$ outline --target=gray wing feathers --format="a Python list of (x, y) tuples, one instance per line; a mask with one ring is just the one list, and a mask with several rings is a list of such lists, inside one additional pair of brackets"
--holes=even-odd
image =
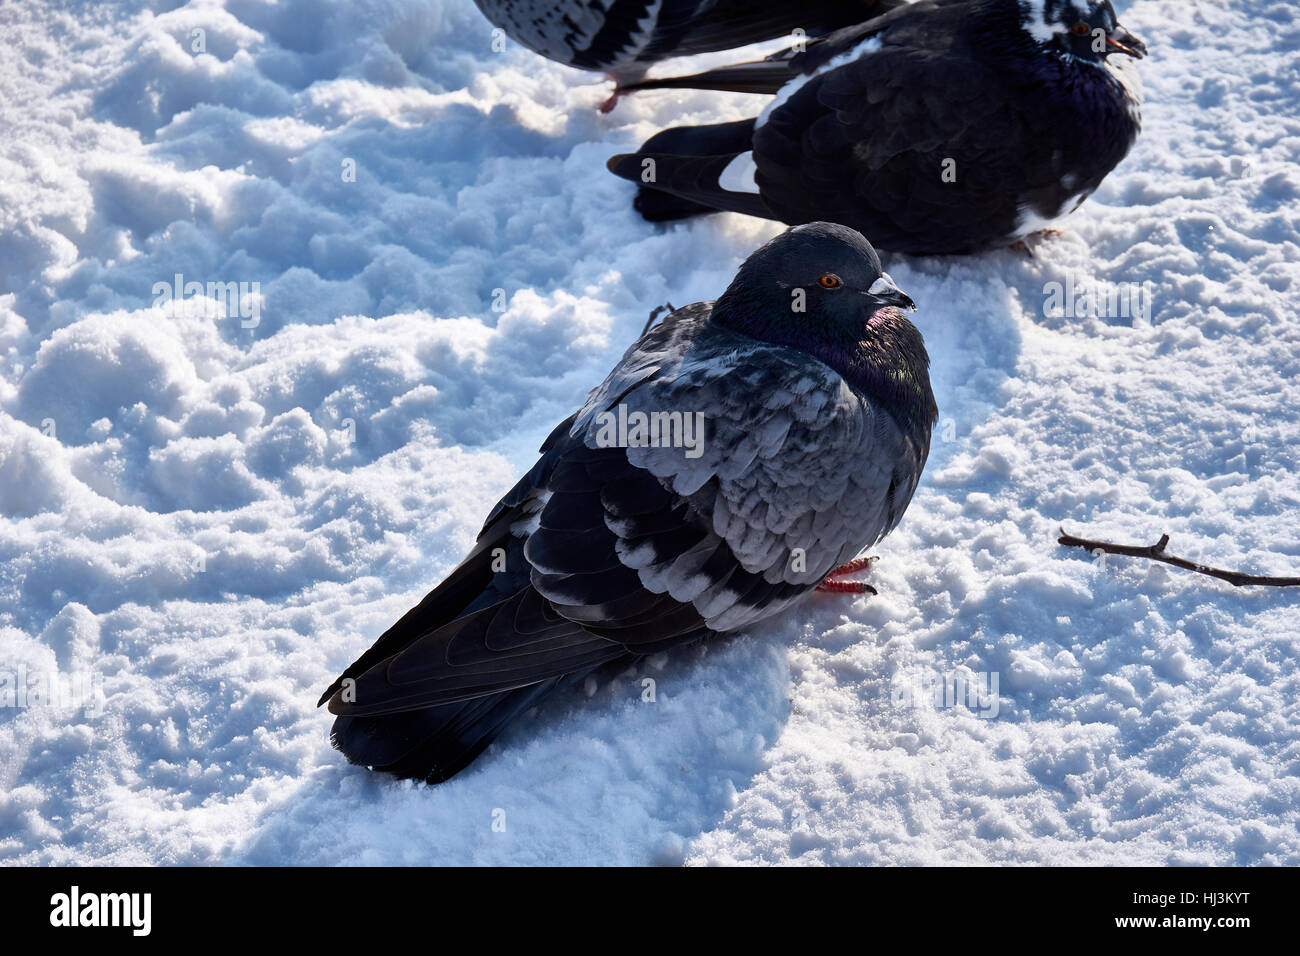
[(850, 387), (829, 367), (803, 352), (760, 342), (708, 323), (708, 304), (679, 310), (637, 342), (575, 417), (571, 433), (593, 448), (610, 442), (602, 429), (623, 405), (629, 421), (635, 413), (670, 412), (702, 416), (702, 440), (695, 448), (665, 443), (670, 436), (660, 432), (660, 445), (633, 445), (626, 450), (630, 462), (655, 476), (713, 529), (699, 544), (669, 562), (655, 565), (653, 547), (623, 543), (618, 558), (636, 571), (647, 590), (691, 602), (714, 630), (728, 630), (770, 615), (800, 595), (753, 606), (707, 564), (723, 541), (742, 568), (769, 583), (814, 587), (830, 571), (885, 535), (896, 524), (918, 479), (920, 466), (892, 418)]

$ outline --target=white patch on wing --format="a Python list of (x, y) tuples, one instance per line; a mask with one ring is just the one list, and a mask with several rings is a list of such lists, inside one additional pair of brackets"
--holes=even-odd
[(750, 193), (759, 193), (755, 179), (756, 167), (751, 150), (737, 155), (727, 166), (719, 178), (719, 185), (723, 189), (735, 192)]
[(862, 56), (878, 51), (881, 47), (881, 40), (879, 35), (867, 39), (850, 50), (833, 58), (824, 65), (811, 73), (792, 80), (780, 89), (772, 101), (762, 112), (756, 120), (755, 129), (763, 126), (773, 111), (779, 108), (804, 85), (816, 76), (855, 60)]

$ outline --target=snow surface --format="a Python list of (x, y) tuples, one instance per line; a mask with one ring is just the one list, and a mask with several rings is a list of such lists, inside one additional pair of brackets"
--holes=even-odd
[[(1096, 558), (1055, 544), (1056, 530), (1146, 544), (1168, 531), (1173, 552), (1257, 573), (1300, 574), (1300, 26), (1288, 0), (1136, 0), (1120, 14), (1147, 43), (1145, 130), (1131, 156), (1032, 258), (1008, 250), (969, 258), (885, 258), (929, 342), (942, 418), (926, 474), (901, 528), (877, 549), (876, 598), (823, 596), (749, 633), (551, 701), (452, 783), (429, 789), (352, 768), (326, 744), (330, 717), (313, 706), (324, 685), (457, 562), (491, 504), (530, 463), (541, 439), (608, 370), (657, 304), (715, 298), (742, 258), (780, 227), (729, 215), (658, 229), (642, 222), (603, 161), (667, 125), (754, 116), (763, 100), (739, 94), (647, 92), (598, 115), (609, 85), (511, 46), (493, 53), (491, 29), (468, 0), (197, 0), (186, 5), (10, 0), (0, 17), (0, 672), (94, 687), (68, 703), (0, 707), (0, 858), (7, 863), (1300, 863), (1300, 590), (1246, 589), (1145, 561)], [(958, 672), (999, 677), (997, 716), (896, 701), (895, 683)], [(1148, 317), (1044, 309), (1050, 282), (1145, 291)], [(187, 281), (259, 283), (234, 302), (157, 300), (177, 272)], [(642, 677), (656, 680), (656, 703), (642, 702)]]

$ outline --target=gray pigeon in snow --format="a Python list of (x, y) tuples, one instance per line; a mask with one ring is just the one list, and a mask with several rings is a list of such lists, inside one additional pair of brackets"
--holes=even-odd
[(679, 308), (641, 336), (579, 410), (559, 425), (542, 445), (540, 460), (491, 511), (472, 551), (445, 579), (342, 674), (320, 698), (337, 717), (331, 740), (353, 763), (433, 783), (447, 779), (472, 761), (512, 719), (553, 690), (610, 663), (625, 666), (646, 655), (754, 624), (781, 612), (816, 589), (852, 591), (844, 570), (863, 567), (852, 559), (895, 527), (911, 499), (926, 459), (936, 411), (922, 336), (901, 311), (915, 306), (882, 269), (876, 252), (860, 233), (842, 226), (815, 222), (789, 230), (750, 255), (720, 299)]
[(667, 58), (734, 48), (790, 34), (798, 28), (811, 36), (859, 22), (900, 5), (906, 0), (809, 0), (800, 4), (781, 0), (549, 0), (475, 0), (485, 17), (518, 43), (550, 59), (578, 68), (608, 72), (624, 82), (640, 78), (651, 63)]
[(1110, 0), (920, 0), (876, 18), (763, 60), (725, 67), (692, 76), (651, 80), (620, 89), (693, 88), (777, 94), (757, 118), (735, 122), (669, 128), (649, 140), (634, 154), (612, 157), (610, 170), (640, 185), (634, 205), (648, 221), (666, 221), (720, 210), (794, 223), (830, 219), (860, 229), (877, 247), (912, 254), (964, 253), (1018, 241), (1078, 207), (1128, 153), (1140, 128), (1140, 85), (1129, 61), (1143, 57), (1147, 48), (1119, 24)]

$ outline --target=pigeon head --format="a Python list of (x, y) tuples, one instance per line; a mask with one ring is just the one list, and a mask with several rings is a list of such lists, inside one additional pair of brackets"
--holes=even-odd
[(857, 342), (874, 315), (882, 309), (915, 308), (914, 304), (882, 269), (877, 252), (861, 234), (850, 227), (826, 222), (814, 222), (789, 229), (754, 252), (743, 264), (715, 308), (715, 320), (740, 322), (744, 327), (731, 326), (766, 341), (795, 345), (803, 341), (821, 339), (840, 342)]
[(855, 388), (886, 406), (904, 428), (926, 438), (936, 412), (928, 376), (929, 359), (920, 333), (901, 311), (916, 306), (882, 269), (877, 253), (860, 232), (840, 224), (817, 222), (796, 226), (765, 244), (743, 263), (729, 287), (714, 305), (713, 322), (764, 342), (799, 349), (825, 362)]
[(1021, 29), (1031, 37), (1039, 47), (1056, 54), (1101, 64), (1110, 55), (1118, 53), (1141, 59), (1147, 52), (1146, 45), (1120, 25), (1110, 0), (1016, 0), (1019, 7)]

